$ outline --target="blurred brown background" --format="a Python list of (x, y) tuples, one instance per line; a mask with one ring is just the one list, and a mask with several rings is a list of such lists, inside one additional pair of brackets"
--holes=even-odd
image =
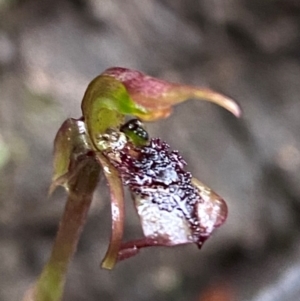
[[(112, 65), (128, 67), (168, 80), (209, 87), (233, 97), (242, 105), (244, 116), (239, 121), (222, 109), (211, 104), (192, 100), (177, 107), (171, 118), (147, 126), (152, 136), (161, 136), (184, 155), (193, 174), (214, 189), (227, 200), (230, 212), (227, 222), (199, 251), (195, 246), (184, 246), (171, 249), (163, 248), (145, 250), (138, 256), (121, 263), (111, 272), (99, 269), (98, 265), (106, 250), (110, 233), (110, 206), (105, 183), (100, 184), (68, 278), (64, 300), (148, 301), (153, 300), (198, 301), (298, 301), (300, 294), (300, 183), (300, 2), (296, 0), (82, 0), (0, 0), (0, 301), (19, 300), (26, 289), (36, 278), (48, 257), (64, 204), (65, 192), (58, 190), (50, 200), (46, 197), (51, 177), (52, 161), (52, 144), (56, 131), (67, 117), (80, 117), (80, 103), (87, 84), (97, 75)], [(130, 198), (127, 201), (126, 237), (138, 237), (141, 232)]]

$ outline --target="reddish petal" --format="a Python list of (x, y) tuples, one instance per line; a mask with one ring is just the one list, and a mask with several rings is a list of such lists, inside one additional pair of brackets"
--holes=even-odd
[(123, 188), (121, 180), (117, 171), (106, 158), (101, 153), (97, 153), (97, 156), (103, 168), (109, 187), (110, 191), (111, 203), (112, 225), (112, 232), (109, 246), (106, 254), (102, 262), (101, 266), (106, 269), (112, 269), (116, 263), (118, 259), (118, 254), (121, 244), (123, 236), (124, 222), (124, 199)]
[(198, 213), (198, 217), (203, 233), (202, 233), (204, 237), (209, 237), (215, 228), (220, 227), (225, 221), (227, 217), (228, 211), (227, 205), (224, 200), (211, 189), (197, 179), (193, 178), (192, 181), (193, 185), (197, 188), (201, 197), (203, 201), (199, 203), (197, 209)]
[(223, 95), (206, 88), (201, 88), (173, 83), (151, 77), (135, 70), (126, 69), (126, 68), (115, 67), (106, 70), (103, 74), (111, 76), (123, 83), (134, 102), (147, 110), (150, 110), (150, 113), (139, 117), (145, 120), (152, 120), (169, 117), (171, 111), (171, 107), (176, 104), (180, 103), (190, 98), (197, 98), (215, 103), (223, 107), (232, 113), (238, 118), (241, 114), (241, 110), (238, 104), (233, 100)]

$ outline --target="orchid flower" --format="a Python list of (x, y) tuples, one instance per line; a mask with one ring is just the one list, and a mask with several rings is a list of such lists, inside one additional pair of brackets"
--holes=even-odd
[[(82, 117), (78, 119), (69, 119), (64, 122), (57, 134), (54, 145), (54, 171), (49, 193), (53, 192), (57, 186), (62, 186), (67, 190), (69, 197), (50, 259), (35, 286), (23, 300), (55, 301), (60, 300), (68, 264), (76, 249), (78, 241), (95, 188), (100, 176), (104, 174), (110, 190), (112, 225), (112, 232), (109, 246), (102, 263), (103, 268), (112, 269), (118, 261), (134, 256), (141, 248), (153, 246), (172, 246), (195, 243), (199, 248), (216, 228), (223, 224), (227, 216), (227, 207), (225, 201), (211, 189), (192, 176), (190, 172), (185, 170), (186, 163), (178, 151), (171, 151), (167, 143), (158, 138), (150, 138), (142, 122), (149, 122), (169, 117), (173, 106), (191, 98), (209, 101), (218, 104), (232, 113), (238, 118), (241, 114), (241, 110), (235, 101), (212, 90), (168, 82), (154, 78), (137, 71), (124, 68), (115, 67), (106, 70), (89, 84), (82, 101)], [(125, 213), (124, 204), (124, 185), (130, 190), (143, 231), (144, 237), (133, 241), (123, 242), (123, 233)], [(126, 116), (133, 116), (134, 118), (126, 122)]]
[[(168, 145), (158, 140), (150, 140), (148, 144), (140, 146), (138, 142), (139, 135), (135, 135), (135, 140), (131, 137), (134, 131), (147, 135), (146, 131), (140, 126), (130, 123), (131, 130), (128, 126), (124, 134), (124, 121), (126, 115), (133, 115), (144, 121), (153, 121), (167, 117), (171, 114), (172, 106), (191, 98), (197, 98), (213, 102), (225, 108), (239, 118), (241, 112), (239, 106), (231, 99), (208, 89), (171, 83), (148, 76), (138, 71), (121, 68), (110, 68), (94, 79), (88, 87), (83, 99), (82, 106), (83, 117), (88, 133), (106, 177), (111, 191), (112, 211), (112, 233), (110, 246), (101, 266), (111, 269), (118, 260), (131, 256), (137, 252), (141, 247), (159, 245), (173, 246), (178, 244), (197, 243), (199, 247), (210, 235), (213, 230), (225, 221), (227, 214), (227, 208), (225, 202), (214, 192), (184, 170), (185, 161), (175, 152), (168, 152)], [(122, 244), (124, 210), (121, 184), (119, 178), (121, 178), (124, 185), (128, 185), (133, 197), (138, 214), (140, 218), (145, 237), (136, 241)], [(157, 159), (152, 153), (148, 159), (145, 152), (157, 153)], [(133, 184), (138, 177), (141, 182)], [(165, 207), (172, 206), (172, 210)]]

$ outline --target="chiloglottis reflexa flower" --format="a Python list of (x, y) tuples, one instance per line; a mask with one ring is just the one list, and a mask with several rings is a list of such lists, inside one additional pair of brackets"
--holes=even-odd
[[(151, 139), (140, 121), (150, 122), (169, 117), (173, 106), (190, 98), (195, 98), (215, 103), (226, 109), (237, 117), (241, 115), (240, 107), (235, 101), (228, 97), (209, 89), (173, 83), (151, 77), (138, 71), (118, 67), (114, 67), (104, 71), (89, 84), (82, 100), (82, 117), (78, 119), (68, 119), (61, 127), (55, 140), (54, 173), (50, 193), (59, 185), (69, 190), (70, 180), (74, 182), (85, 162), (85, 157), (96, 158), (97, 167), (101, 166), (101, 170), (107, 181), (110, 192), (112, 221), (112, 234), (108, 250), (102, 263), (102, 267), (112, 269), (117, 261), (133, 256), (143, 247), (160, 245), (167, 246), (194, 243), (200, 247), (213, 231), (225, 221), (227, 214), (227, 207), (223, 199), (185, 170), (186, 164), (178, 152), (170, 150), (168, 145), (159, 139)], [(143, 238), (126, 243), (122, 242), (125, 215), (123, 185), (127, 186), (131, 192), (140, 219), (144, 234)], [(126, 116), (138, 117), (126, 123)]]

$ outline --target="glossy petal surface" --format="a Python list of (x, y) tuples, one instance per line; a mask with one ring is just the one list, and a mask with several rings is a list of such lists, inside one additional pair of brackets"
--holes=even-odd
[(197, 179), (193, 178), (192, 181), (193, 185), (198, 189), (200, 195), (203, 202), (200, 202), (197, 207), (198, 217), (202, 230), (202, 235), (205, 237), (209, 237), (215, 228), (220, 227), (225, 221), (227, 217), (228, 213), (228, 209), (226, 204), (224, 200), (211, 189)]
[(118, 253), (120, 249), (122, 241), (124, 224), (124, 196), (122, 183), (118, 172), (107, 159), (107, 158), (98, 152), (97, 157), (103, 168), (105, 177), (106, 177), (110, 191), (111, 204), (112, 226), (112, 232), (109, 246), (106, 254), (102, 262), (101, 267), (108, 269), (112, 269), (116, 263), (118, 259)]

